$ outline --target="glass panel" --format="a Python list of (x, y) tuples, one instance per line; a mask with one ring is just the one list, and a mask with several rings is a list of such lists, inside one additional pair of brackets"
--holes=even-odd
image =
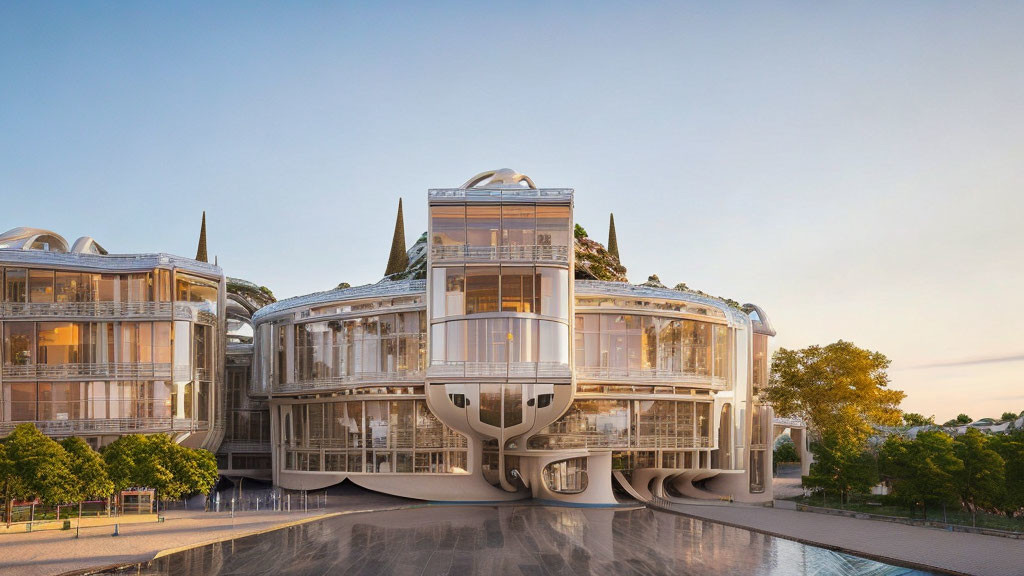
[(375, 448), (387, 448), (388, 430), (388, 402), (384, 401), (368, 401), (365, 406), (366, 416), (366, 428), (365, 435), (368, 441), (368, 447)]
[(479, 387), (480, 404), (479, 411), (481, 422), (488, 425), (501, 428), (502, 404), (502, 384), (480, 384)]
[(568, 272), (564, 269), (537, 267), (536, 272), (537, 279), (536, 284), (538, 293), (537, 310), (538, 314), (560, 318), (568, 320)]
[(501, 207), (502, 227), (502, 244), (508, 246), (530, 246), (535, 244), (536, 216), (534, 205), (505, 205)]
[(56, 302), (73, 302), (86, 301), (85, 295), (86, 291), (83, 286), (82, 274), (75, 272), (65, 272), (59, 271), (55, 273), (55, 286), (54, 290)]
[(565, 364), (569, 364), (569, 333), (568, 326), (560, 323), (541, 320), (539, 324), (539, 362)]
[(439, 317), (465, 314), (465, 272), (463, 267), (432, 268), (433, 296), (432, 311), (433, 317)]
[(468, 246), (498, 246), (500, 223), (500, 205), (471, 205), (466, 207), (467, 242)]
[(466, 217), (465, 206), (432, 206), (431, 211), (431, 223), (432, 245), (439, 246), (461, 246), (466, 244), (466, 236), (465, 221)]
[(27, 299), (28, 288), (27, 271), (24, 269), (15, 269), (7, 268), (5, 274), (5, 279), (4, 298), (9, 302), (25, 302)]
[(499, 281), (499, 269), (495, 267), (469, 267), (466, 271), (466, 314), (472, 314), (498, 311)]
[(546, 487), (552, 492), (564, 494), (577, 494), (585, 491), (588, 485), (587, 466), (587, 458), (581, 457), (550, 463), (543, 470), (543, 479)]
[(769, 373), (767, 349), (768, 345), (768, 336), (763, 334), (753, 334), (753, 356), (752, 360), (753, 376), (753, 384), (755, 393), (761, 388), (767, 386)]
[(501, 266), (501, 285), (502, 311), (529, 313), (534, 312), (534, 269), (530, 267), (523, 267)]
[(97, 301), (110, 302), (120, 301), (119, 297), (120, 291), (120, 280), (118, 276), (113, 274), (101, 274), (97, 282)]
[(191, 380), (191, 329), (188, 321), (174, 321), (173, 344), (175, 380)]
[(529, 440), (529, 447), (533, 449), (551, 449), (601, 447), (615, 447), (624, 448), (629, 446), (630, 426), (630, 417), (629, 402), (622, 400), (577, 400), (563, 416)]
[(8, 421), (31, 421), (36, 420), (36, 408), (37, 392), (35, 383), (4, 383), (4, 397), (6, 401), (4, 405), (4, 418)]
[(714, 345), (713, 355), (714, 353), (713, 376), (721, 378), (729, 378), (729, 360), (731, 356), (730, 351), (727, 326), (713, 325)]
[(547, 206), (541, 205), (536, 207), (537, 225), (537, 244), (549, 246), (571, 246), (571, 229), (570, 206)]
[(30, 302), (37, 303), (48, 303), (53, 302), (53, 287), (54, 275), (52, 271), (40, 270), (29, 270), (29, 294)]
[(502, 385), (504, 386), (504, 405), (503, 409), (504, 419), (504, 427), (508, 428), (522, 423), (523, 419), (522, 396), (523, 395), (522, 384), (507, 384)]
[(33, 363), (34, 343), (34, 324), (30, 322), (4, 322), (4, 347), (3, 356), (5, 365), (28, 365)]
[(80, 325), (73, 323), (42, 322), (38, 324), (38, 364), (57, 364), (76, 363), (80, 362)]

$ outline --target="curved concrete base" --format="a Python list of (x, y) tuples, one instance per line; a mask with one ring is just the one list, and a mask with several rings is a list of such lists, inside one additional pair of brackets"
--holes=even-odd
[(401, 497), (432, 501), (451, 502), (482, 502), (515, 501), (527, 498), (530, 494), (526, 491), (514, 493), (508, 492), (489, 484), (478, 474), (422, 474), (356, 475), (352, 474), (347, 479), (360, 486), (374, 491)]

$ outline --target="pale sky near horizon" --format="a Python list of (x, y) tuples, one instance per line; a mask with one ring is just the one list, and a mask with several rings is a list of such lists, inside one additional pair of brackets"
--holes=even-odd
[(52, 229), (70, 239), (89, 234), (113, 252), (161, 251), (194, 256), (201, 212), (207, 210), (209, 249), (228, 274), (270, 286), (279, 297), (377, 281), (386, 263), (398, 197), (404, 198), (408, 243), (425, 230), (426, 188), (456, 186), (483, 169), (510, 167), (528, 174), (541, 186), (576, 188), (576, 220), (604, 242), (609, 211), (615, 212), (621, 255), (634, 283), (656, 273), (669, 287), (677, 283), (764, 307), (779, 331), (775, 346), (798, 347), (844, 339), (889, 355), (892, 385), (909, 394), (902, 407), (946, 420), (963, 411), (976, 418), (1024, 410), (1024, 321), (1015, 309), (1024, 284), (1024, 194), (1024, 4), (917, 2), (829, 6), (813, 4), (543, 3), (484, 8), (475, 3), (347, 4), (0, 3), (0, 231), (22, 225)]

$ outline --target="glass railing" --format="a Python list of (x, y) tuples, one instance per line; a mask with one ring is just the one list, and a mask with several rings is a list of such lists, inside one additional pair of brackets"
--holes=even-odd
[(624, 380), (666, 383), (682, 385), (709, 387), (716, 389), (726, 389), (730, 383), (727, 378), (707, 375), (694, 372), (683, 372), (670, 370), (618, 367), (605, 367), (577, 366), (574, 371), (579, 380), (592, 381), (619, 381)]
[(466, 362), (446, 361), (432, 363), (427, 372), (427, 377), (432, 378), (457, 377), (502, 377), (531, 378), (571, 378), (571, 370), (569, 364), (552, 362)]
[(141, 379), (169, 379), (173, 373), (177, 374), (179, 370), (172, 370), (171, 363), (69, 363), (65, 364), (52, 364), (4, 365), (2, 372), (4, 379), (38, 379), (43, 380), (77, 378), (122, 379), (128, 380)]
[(434, 263), (450, 261), (500, 261), (545, 262), (568, 263), (569, 259), (569, 246), (533, 245), (509, 246), (499, 246), (433, 245), (431, 249), (431, 258)]

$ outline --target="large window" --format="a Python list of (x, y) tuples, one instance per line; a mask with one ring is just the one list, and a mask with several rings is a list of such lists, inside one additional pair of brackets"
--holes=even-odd
[(553, 492), (563, 494), (577, 494), (585, 491), (588, 485), (587, 465), (588, 457), (578, 457), (550, 463), (544, 467), (542, 476), (546, 487)]
[(290, 470), (383, 473), (441, 473), (466, 472), (466, 439), (443, 424), (430, 412), (423, 400), (375, 401), (377, 400), (302, 404), (280, 407), (285, 414), (282, 438), (287, 447), (285, 468)]
[(578, 368), (588, 368), (595, 372), (617, 375), (652, 375), (656, 373), (668, 376), (675, 374), (702, 377), (729, 378), (731, 374), (732, 350), (728, 327), (692, 320), (621, 314), (579, 313), (575, 320), (575, 363)]
[(571, 246), (571, 232), (572, 226), (569, 206), (558, 206), (538, 205), (536, 209), (537, 225), (537, 244), (547, 246)]
[(502, 244), (508, 246), (531, 246), (536, 244), (536, 210), (534, 205), (503, 205), (501, 209), (502, 225)]
[(528, 441), (531, 449), (604, 448), (632, 448), (691, 450), (711, 448), (710, 427), (710, 402), (663, 400), (576, 400), (564, 415)]
[(497, 312), (499, 308), (499, 267), (467, 267), (466, 272), (466, 314)]
[(29, 301), (35, 303), (52, 303), (54, 299), (53, 289), (54, 277), (53, 271), (45, 270), (29, 270)]
[(4, 365), (28, 365), (33, 363), (34, 349), (35, 351), (34, 323), (28, 322), (4, 322)]
[(466, 209), (464, 205), (456, 206), (437, 206), (431, 207), (431, 218), (432, 246), (462, 246), (466, 244)]
[(180, 302), (189, 302), (198, 305), (200, 310), (213, 314), (217, 314), (218, 298), (218, 286), (211, 281), (189, 276), (178, 272), (176, 286), (176, 299)]
[(27, 270), (9, 268), (5, 270), (4, 297), (8, 302), (24, 302), (27, 300), (28, 288), (28, 277)]
[(500, 221), (501, 214), (499, 205), (470, 205), (466, 207), (466, 224), (467, 244), (474, 247), (485, 246), (495, 246), (499, 245)]
[(54, 365), (80, 362), (80, 325), (68, 322), (40, 322), (37, 327), (38, 359), (37, 363)]

